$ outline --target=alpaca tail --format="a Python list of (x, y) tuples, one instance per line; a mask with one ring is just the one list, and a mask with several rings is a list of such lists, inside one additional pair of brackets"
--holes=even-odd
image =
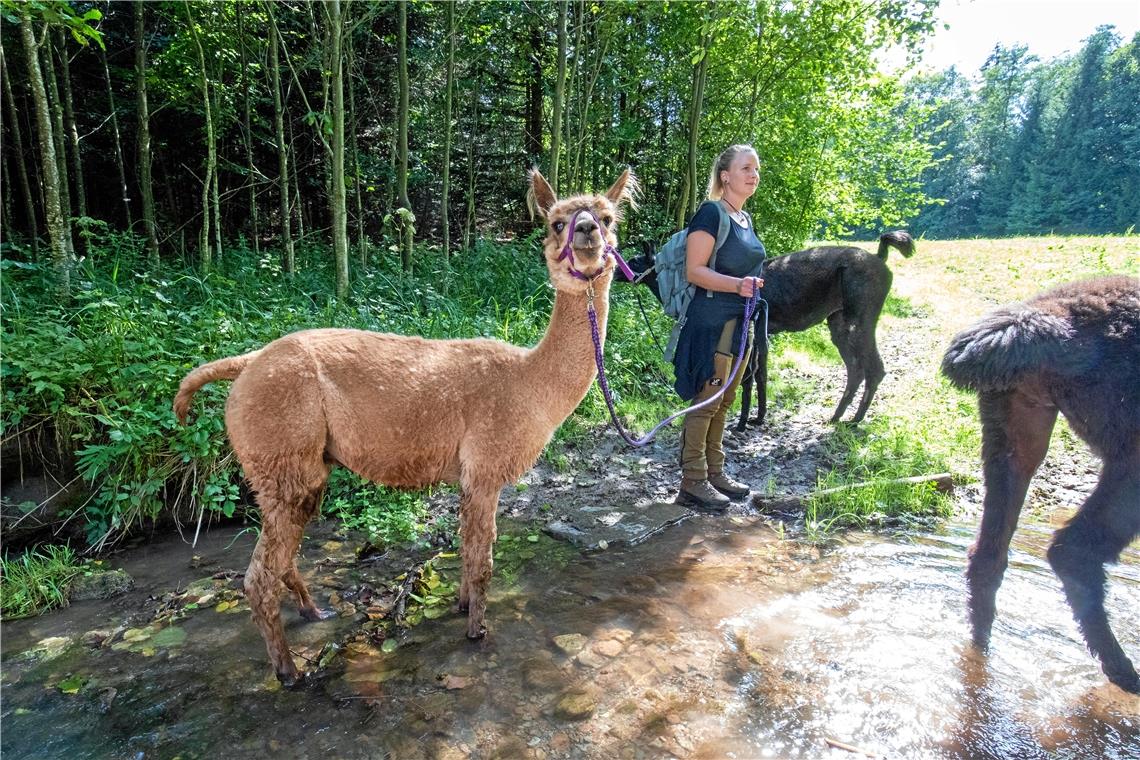
[(998, 391), (1011, 388), (1026, 374), (1051, 364), (1062, 357), (1074, 330), (1068, 321), (1027, 306), (1012, 306), (996, 310), (959, 334), (953, 339), (942, 360), (941, 371), (956, 387), (980, 391)]
[(894, 247), (906, 258), (912, 257), (915, 251), (915, 244), (911, 235), (903, 229), (891, 232), (887, 232), (880, 236), (879, 240), (878, 257), (885, 262), (888, 256), (889, 248)]
[(243, 355), (225, 358), (204, 364), (193, 370), (183, 378), (173, 403), (173, 411), (180, 423), (185, 424), (193, 397), (200, 388), (207, 384), (220, 379), (232, 380), (239, 376), (251, 359), (260, 353), (259, 350)]

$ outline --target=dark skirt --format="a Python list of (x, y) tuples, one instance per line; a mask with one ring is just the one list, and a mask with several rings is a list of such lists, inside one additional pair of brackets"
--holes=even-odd
[(706, 382), (715, 375), (713, 358), (724, 327), (729, 320), (736, 319), (737, 324), (733, 334), (731, 353), (738, 357), (746, 300), (733, 293), (714, 293), (710, 299), (705, 290), (698, 287), (688, 308), (686, 321), (681, 330), (673, 360), (676, 377), (674, 387), (680, 398), (687, 401), (693, 399)]

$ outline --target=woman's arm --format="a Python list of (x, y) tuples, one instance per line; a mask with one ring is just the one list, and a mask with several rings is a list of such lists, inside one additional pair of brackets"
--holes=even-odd
[(708, 266), (716, 242), (714, 236), (703, 230), (693, 230), (686, 236), (686, 276), (690, 283), (709, 291), (735, 293), (744, 297), (751, 297), (756, 289), (763, 287), (763, 280), (755, 277), (746, 277), (740, 278), (719, 273)]

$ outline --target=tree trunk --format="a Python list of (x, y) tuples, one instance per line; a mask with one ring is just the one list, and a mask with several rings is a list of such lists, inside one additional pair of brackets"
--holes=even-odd
[(56, 290), (61, 300), (70, 299), (70, 284), (71, 254), (66, 242), (68, 233), (61, 202), (57, 160), (48, 101), (40, 67), (40, 61), (31, 19), (24, 15), (21, 19), (21, 32), (29, 73), (29, 81), (36, 112), (43, 177), (47, 228), (51, 245), (52, 261), (56, 276)]
[[(687, 202), (681, 207), (686, 216), (691, 216), (698, 206), (699, 186), (698, 167), (699, 131), (709, 52), (711, 29), (707, 23), (701, 33), (701, 44), (700, 59), (694, 67), (693, 82), (691, 93), (688, 133), (687, 183), (688, 187)], [(678, 226), (683, 225), (685, 220), (679, 219)]]
[(57, 33), (58, 41), (57, 54), (61, 63), (62, 97), (63, 113), (67, 140), (70, 148), (69, 154), (75, 189), (76, 209), (79, 217), (88, 217), (79, 137), (76, 123), (70, 73), (70, 65), (66, 42), (67, 36), (61, 28)]
[(121, 199), (123, 204), (124, 214), (124, 220), (128, 229), (133, 228), (133, 219), (131, 211), (124, 156), (122, 146), (122, 139), (113, 92), (112, 84), (106, 52), (104, 48), (100, 48), (100, 56), (107, 88), (108, 105), (113, 131), (116, 163), (119, 175)]
[(6, 59), (0, 47), (0, 70), (3, 80), (3, 90), (7, 112), (11, 126), (17, 170), (20, 180), (21, 189), (25, 211), (27, 230), (32, 250), (33, 260), (39, 260), (39, 246), (36, 207), (26, 164), (18, 111), (11, 83), (11, 75), (6, 65)]
[(147, 241), (149, 266), (156, 270), (160, 264), (152, 176), (149, 119), (146, 78), (146, 40), (144, 32), (144, 0), (137, 0), (134, 10), (135, 14), (136, 58), (135, 72), (138, 119), (139, 178), (144, 230)]
[(475, 226), (475, 179), (476, 171), (478, 125), (479, 80), (477, 75), (472, 81), (471, 106), (472, 121), (468, 151), (468, 169), (466, 199), (466, 211), (464, 219), (463, 236), (463, 247), (466, 251), (470, 246)]
[(276, 25), (272, 21), (272, 13), (273, 1), (264, 4), (271, 20), (270, 39), (270, 71), (272, 78), (274, 105), (275, 138), (277, 143), (279, 178), (278, 183), (280, 202), (281, 228), (281, 240), (283, 248), (283, 270), (288, 275), (295, 273), (295, 251), (290, 226), (290, 199), (288, 153), (284, 130), (284, 117), (280, 82), (278, 44)]
[(543, 150), (542, 137), (543, 75), (542, 63), (543, 51), (543, 38), (538, 17), (532, 17), (529, 29), (531, 76), (527, 86), (527, 95), (528, 99), (524, 135), (524, 149), (527, 154), (528, 161), (532, 166), (541, 155)]
[[(450, 262), (450, 233), (449, 210), (452, 131), (452, 94), (454, 86), (454, 63), (456, 44), (456, 28), (454, 3), (446, 3), (446, 22), (448, 45), (448, 51), (446, 75), (444, 116), (445, 130), (442, 166), (442, 186), (440, 215), (444, 257), (446, 262)], [(445, 281), (445, 289), (449, 283)]]
[(343, 28), (340, 0), (330, 0), (328, 5), (330, 29), (330, 53), (332, 101), (331, 208), (332, 235), (336, 270), (336, 295), (339, 300), (348, 296), (348, 277), (347, 212), (344, 167), (345, 141), (344, 137), (345, 115), (344, 109), (342, 40)]
[(356, 211), (357, 250), (359, 258), (359, 265), (362, 272), (367, 269), (368, 248), (364, 230), (363, 193), (363, 181), (361, 175), (357, 137), (359, 121), (357, 115), (353, 72), (355, 68), (355, 46), (350, 35), (348, 42), (348, 53), (347, 58), (349, 62), (347, 80), (349, 99), (350, 124), (349, 131), (351, 142), (350, 148), (352, 153), (354, 177), (354, 196)]
[(202, 191), (202, 204), (201, 208), (202, 222), (199, 238), (199, 265), (203, 273), (211, 272), (212, 264), (210, 237), (211, 199), (216, 163), (216, 152), (210, 90), (205, 56), (196, 25), (192, 17), (188, 0), (184, 0), (184, 6), (191, 32), (198, 52), (203, 102), (205, 111), (207, 156)]
[(398, 49), (399, 90), (398, 137), (398, 168), (397, 175), (398, 193), (397, 228), (401, 234), (401, 245), (402, 267), (405, 272), (411, 273), (413, 269), (412, 254), (413, 232), (410, 201), (407, 194), (408, 166), (408, 140), (409, 92), (407, 46), (407, 0), (398, 0), (399, 14)]
[(69, 261), (74, 259), (75, 251), (72, 218), (74, 214), (68, 176), (66, 141), (62, 105), (55, 70), (53, 47), (50, 29), (46, 26), (41, 44), (43, 52), (42, 63), (46, 77), (46, 89), (49, 106), (51, 112), (59, 192), (62, 212), (64, 216), (65, 242), (68, 248)]
[(567, 16), (569, 12), (569, 0), (562, 0), (558, 5), (557, 50), (557, 72), (552, 110), (550, 175), (552, 188), (557, 196), (559, 184), (559, 170), (561, 143), (562, 115), (566, 88), (567, 68)]
[(235, 8), (240, 55), (241, 77), (241, 90), (243, 94), (243, 114), (245, 146), (248, 172), (247, 179), (249, 195), (249, 210), (253, 247), (256, 257), (260, 260), (259, 236), (259, 224), (256, 185), (255, 179), (258, 175), (253, 158), (253, 145), (251, 123), (251, 113), (246, 46), (244, 31), (242, 3), (235, 3)]

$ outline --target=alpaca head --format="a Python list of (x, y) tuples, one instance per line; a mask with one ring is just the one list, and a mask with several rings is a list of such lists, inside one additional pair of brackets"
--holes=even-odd
[[(616, 262), (613, 257), (604, 255), (606, 244), (617, 247), (616, 227), (621, 218), (621, 203), (625, 200), (633, 209), (639, 188), (636, 178), (628, 167), (603, 195), (577, 195), (559, 201), (549, 184), (537, 169), (531, 169), (528, 204), (544, 218), (547, 232), (544, 242), (544, 252), (552, 283), (556, 290), (572, 293), (584, 293), (589, 286), (591, 277), (598, 284), (609, 282)], [(570, 256), (562, 256), (569, 241)]]

